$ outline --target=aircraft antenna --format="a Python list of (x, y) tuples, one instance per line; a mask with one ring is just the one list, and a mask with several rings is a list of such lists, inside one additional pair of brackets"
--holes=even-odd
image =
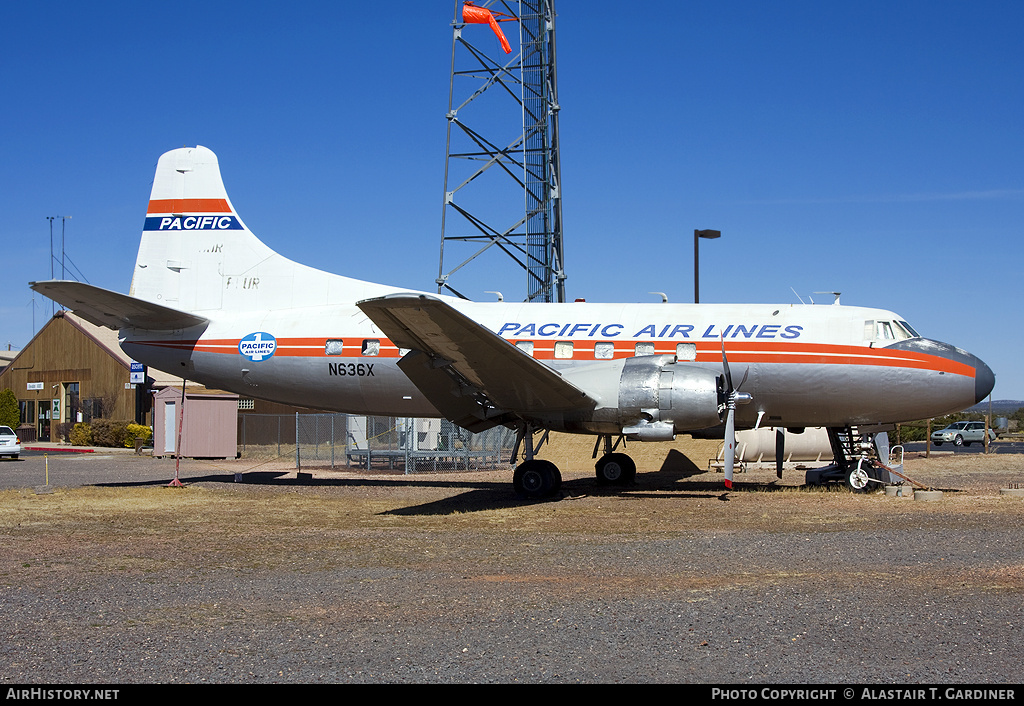
[[(558, 106), (555, 64), (555, 0), (507, 0), (477, 3), (455, 0), (439, 270), (437, 281), (438, 293), (448, 292), (467, 299), (453, 284), (453, 275), (475, 260), (479, 262), (503, 253), (527, 273), (526, 301), (565, 302), (558, 134)], [(486, 280), (494, 284), (493, 269)], [(451, 250), (457, 245), (462, 248), (458, 255)], [(518, 52), (514, 46), (518, 29)]]

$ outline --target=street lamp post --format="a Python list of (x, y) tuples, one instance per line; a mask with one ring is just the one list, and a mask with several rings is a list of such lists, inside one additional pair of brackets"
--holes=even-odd
[(714, 239), (721, 237), (721, 232), (717, 230), (699, 230), (695, 229), (694, 234), (694, 303), (699, 303), (699, 238)]

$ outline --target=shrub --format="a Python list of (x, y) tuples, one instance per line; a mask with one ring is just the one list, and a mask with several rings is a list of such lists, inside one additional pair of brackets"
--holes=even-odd
[(128, 423), (126, 429), (126, 433), (124, 441), (124, 446), (128, 448), (134, 448), (135, 439), (139, 438), (144, 439), (147, 443), (151, 441), (153, 436), (153, 430), (148, 426), (132, 423)]
[(8, 426), (13, 429), (16, 429), (20, 422), (20, 410), (17, 399), (14, 393), (11, 389), (7, 388), (0, 392), (0, 425)]
[(93, 444), (97, 446), (108, 447), (118, 447), (124, 445), (127, 434), (128, 422), (103, 419), (97, 419), (92, 422), (92, 432)]
[(92, 445), (92, 430), (90, 424), (80, 422), (75, 424), (70, 434), (70, 444), (77, 446), (88, 446)]

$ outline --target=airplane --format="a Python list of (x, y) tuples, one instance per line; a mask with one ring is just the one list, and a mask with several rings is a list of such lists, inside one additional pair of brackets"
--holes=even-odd
[(735, 429), (827, 427), (837, 453), (831, 475), (859, 492), (880, 481), (879, 468), (861, 462), (865, 455), (855, 443), (859, 431), (877, 443), (894, 424), (960, 411), (984, 399), (994, 386), (994, 374), (982, 360), (954, 346), (922, 337), (905, 320), (891, 311), (842, 305), (478, 302), (389, 286), (325, 272), (285, 258), (260, 241), (244, 223), (227, 196), (216, 154), (202, 146), (173, 149), (159, 158), (128, 295), (71, 280), (32, 281), (29, 286), (91, 322), (118, 330), (122, 349), (136, 361), (210, 387), (288, 404), (355, 414), (445, 418), (474, 433), (500, 425), (516, 429), (513, 484), (518, 495), (532, 500), (559, 493), (560, 469), (535, 455), (549, 431), (594, 435), (597, 480), (606, 484), (632, 483), (637, 467), (628, 455), (616, 450), (620, 441), (671, 441), (678, 434), (718, 433), (725, 439), (724, 482), (733, 488)]

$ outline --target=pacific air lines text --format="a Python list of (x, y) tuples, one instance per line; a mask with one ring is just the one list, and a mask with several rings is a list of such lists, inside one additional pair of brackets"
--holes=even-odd
[[(647, 338), (656, 339), (684, 338), (717, 339), (721, 338), (774, 339), (795, 339), (801, 336), (804, 327), (797, 325), (786, 326), (766, 324), (760, 325), (731, 324), (721, 327), (716, 324), (708, 325), (701, 334), (692, 324), (647, 324), (632, 334), (631, 339)], [(611, 339), (623, 337), (627, 329), (623, 324), (579, 323), (528, 323), (508, 322), (498, 330), (498, 335), (508, 338), (551, 337), (579, 337)]]

